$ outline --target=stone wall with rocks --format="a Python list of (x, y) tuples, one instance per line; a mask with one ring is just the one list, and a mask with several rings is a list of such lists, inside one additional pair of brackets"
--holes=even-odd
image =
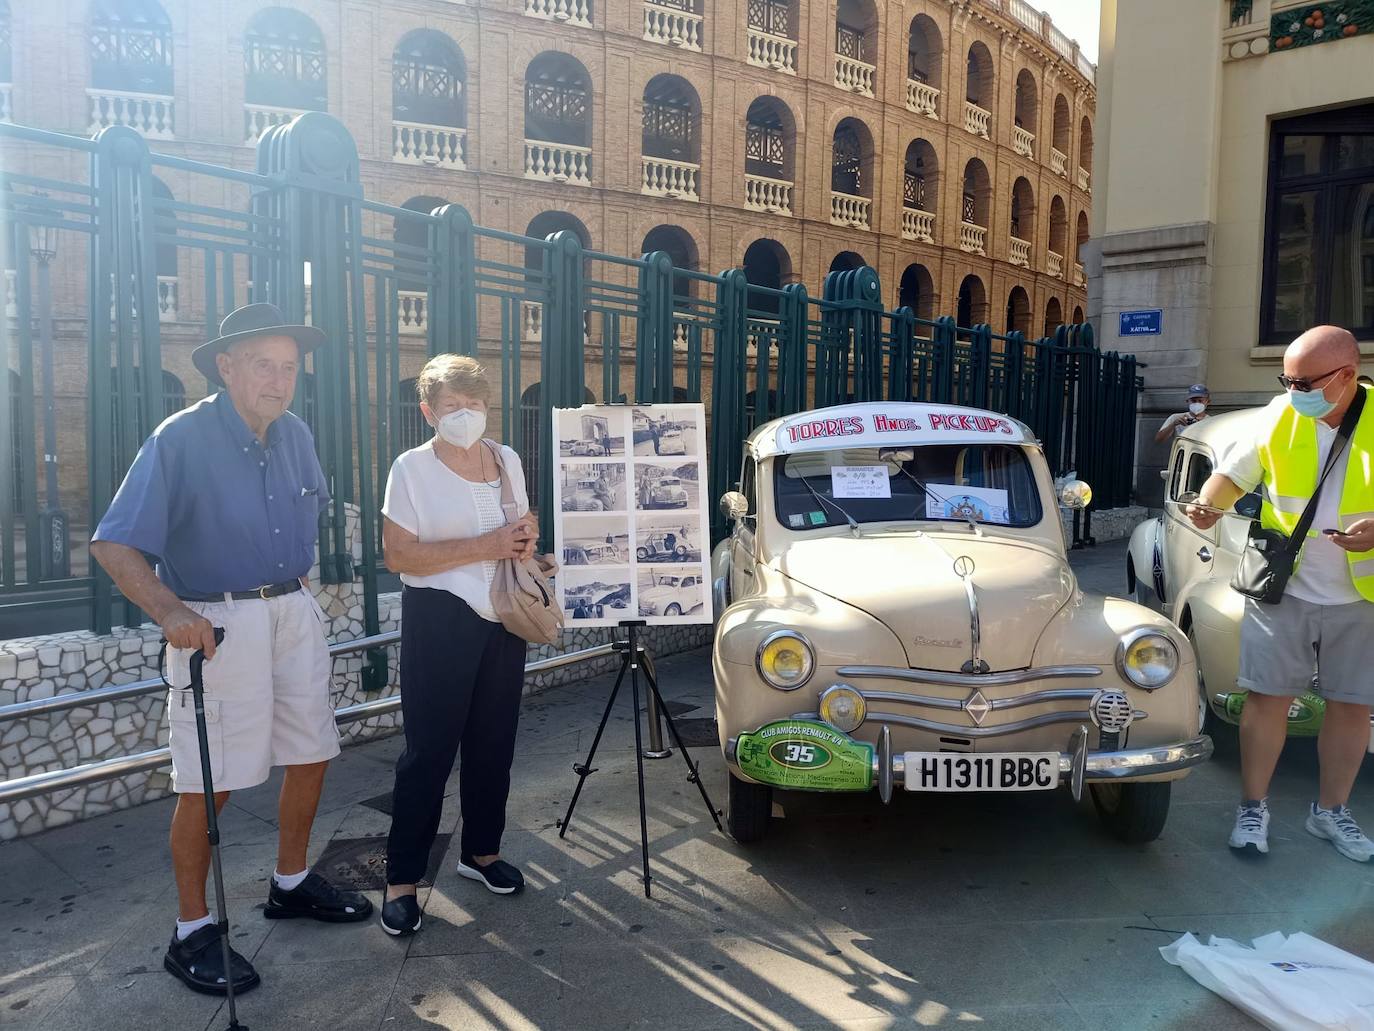
[[(1129, 538), (1135, 527), (1152, 516), (1151, 511), (1143, 506), (1128, 506), (1113, 509), (1092, 510), (1090, 528), (1092, 537), (1097, 545)], [(1071, 547), (1073, 542), (1073, 511), (1061, 509), (1061, 522), (1066, 547)]]
[[(39, 717), (0, 722), (0, 782), (153, 750), (166, 745), (165, 691), (160, 689), (136, 698), (101, 703)], [(0, 642), (0, 706), (158, 678), (159, 630), (150, 626), (117, 629), (104, 637), (84, 631)], [(170, 793), (170, 769), (163, 768), (0, 805), (0, 842), (165, 796)], [(315, 595), (328, 620), (327, 637), (333, 643), (363, 637), (362, 584), (320, 585), (317, 568), (311, 575)], [(336, 706), (342, 707), (391, 695), (398, 690), (399, 647), (388, 647), (388, 686), (381, 692), (365, 692), (360, 685), (365, 653), (339, 655), (333, 662), (333, 693)], [(711, 640), (710, 626), (650, 627), (642, 638), (652, 654), (661, 655), (703, 646)], [(607, 656), (526, 676), (525, 693), (541, 691), (614, 669), (618, 658)], [(567, 630), (559, 646), (530, 646), (529, 662), (611, 641), (611, 629)], [(345, 725), (340, 732), (345, 745), (398, 732), (399, 711)], [(399, 629), (400, 595), (379, 595), (380, 628), (383, 633)], [(362, 559), (357, 512), (348, 512), (347, 525), (355, 560)]]

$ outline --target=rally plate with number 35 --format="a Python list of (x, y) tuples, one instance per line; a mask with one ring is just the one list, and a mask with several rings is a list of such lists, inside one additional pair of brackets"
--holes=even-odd
[(1032, 753), (980, 753), (906, 752), (904, 760), (904, 785), (907, 791), (957, 792), (962, 791), (1021, 791), (1048, 790), (1058, 787), (1059, 780), (1060, 755), (1056, 752)]

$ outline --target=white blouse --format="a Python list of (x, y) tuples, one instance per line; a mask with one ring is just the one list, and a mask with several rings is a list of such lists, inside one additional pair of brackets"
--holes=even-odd
[[(468, 481), (448, 468), (434, 452), (432, 440), (399, 456), (392, 465), (387, 482), (382, 515), (425, 542), (477, 537), (505, 524), (501, 508), (499, 482), (485, 483)], [(498, 621), (491, 600), (491, 587), (496, 567), (495, 561), (481, 561), (424, 576), (401, 574), (402, 583), (412, 586), (445, 590), (464, 600), (480, 616), (492, 622)], [(529, 505), (523, 470), (516, 452), (502, 444), (500, 448), (519, 516), (527, 512)]]

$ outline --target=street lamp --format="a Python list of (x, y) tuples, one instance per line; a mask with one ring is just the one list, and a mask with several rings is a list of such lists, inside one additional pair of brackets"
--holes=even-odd
[(45, 580), (64, 579), (70, 577), (70, 558), (68, 544), (68, 519), (60, 504), (58, 479), (55, 398), (52, 311), (49, 270), (56, 256), (57, 227), (35, 222), (29, 226), (30, 253), (36, 261), (43, 402), (43, 448), (45, 483), (45, 508), (40, 517), (40, 577)]

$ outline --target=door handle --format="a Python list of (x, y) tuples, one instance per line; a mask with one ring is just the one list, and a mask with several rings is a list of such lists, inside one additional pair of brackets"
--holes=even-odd
[(741, 567), (740, 574), (751, 578), (754, 576), (753, 570), (746, 567)]
[(1205, 544), (1196, 553), (1198, 558), (1205, 562), (1210, 562), (1213, 556), (1209, 548)]

